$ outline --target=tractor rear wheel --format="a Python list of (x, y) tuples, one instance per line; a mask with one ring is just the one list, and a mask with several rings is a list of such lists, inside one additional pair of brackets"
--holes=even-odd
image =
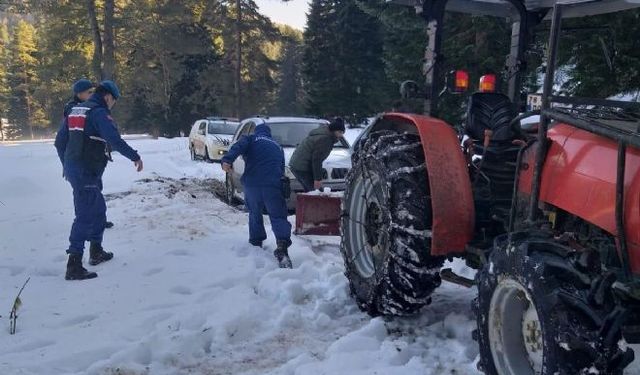
[(361, 309), (372, 315), (404, 315), (413, 314), (430, 302), (430, 295), (440, 284), (439, 270), (443, 262), (443, 258), (430, 256), (431, 236), (431, 208), (427, 175), (424, 156), (420, 139), (417, 135), (384, 131), (371, 134), (354, 159), (355, 163), (348, 176), (343, 206), (341, 250), (345, 261), (346, 275), (349, 279), (351, 291)]
[(478, 341), (480, 350), (480, 368), (488, 375), (531, 375), (622, 374), (624, 369), (634, 358), (633, 350), (627, 348), (620, 329), (626, 318), (626, 310), (615, 302), (611, 286), (615, 280), (615, 275), (602, 269), (598, 253), (589, 251), (579, 253), (547, 239), (527, 239), (527, 234), (513, 234), (511, 243), (505, 239), (497, 241), (488, 263), (477, 275), (478, 287), (478, 296), (473, 305), (477, 315), (478, 330), (473, 334)]

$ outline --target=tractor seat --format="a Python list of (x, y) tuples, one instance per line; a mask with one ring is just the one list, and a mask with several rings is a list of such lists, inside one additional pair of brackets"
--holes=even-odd
[(465, 124), (465, 131), (468, 136), (476, 141), (482, 142), (485, 137), (485, 130), (492, 130), (491, 141), (492, 144), (506, 143), (518, 138), (518, 132), (509, 124), (516, 116), (516, 112), (513, 104), (510, 99), (506, 95), (499, 93), (492, 93), (478, 92), (471, 95), (469, 99)]

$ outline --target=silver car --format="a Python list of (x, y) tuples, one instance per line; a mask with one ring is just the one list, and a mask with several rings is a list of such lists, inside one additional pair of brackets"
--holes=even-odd
[[(271, 128), (273, 138), (283, 147), (285, 156), (285, 175), (291, 179), (291, 195), (287, 201), (289, 209), (295, 209), (295, 198), (296, 194), (303, 191), (302, 185), (297, 181), (289, 169), (288, 164), (295, 149), (310, 132), (320, 126), (327, 125), (328, 121), (320, 119), (295, 117), (254, 117), (242, 121), (232, 139), (232, 145), (245, 135), (252, 135), (257, 125), (266, 124)], [(323, 186), (328, 187), (335, 191), (341, 191), (345, 189), (345, 178), (351, 167), (351, 151), (349, 143), (342, 138), (334, 146), (333, 150), (323, 164), (323, 171), (324, 175)], [(226, 193), (228, 201), (237, 198), (243, 199), (242, 185), (240, 180), (245, 168), (244, 160), (241, 156), (234, 162), (232, 172), (226, 175)]]

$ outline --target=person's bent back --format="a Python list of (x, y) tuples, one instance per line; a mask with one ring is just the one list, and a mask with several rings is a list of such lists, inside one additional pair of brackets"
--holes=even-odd
[(344, 121), (340, 118), (336, 118), (327, 126), (322, 126), (310, 132), (308, 136), (298, 145), (291, 158), (289, 165), (291, 171), (307, 192), (316, 189), (322, 189), (323, 172), (322, 165), (324, 161), (330, 154), (333, 149), (334, 145), (345, 134), (345, 128)]
[(255, 134), (243, 137), (231, 147), (229, 151), (221, 160), (223, 170), (230, 173), (233, 163), (239, 156), (243, 156), (245, 161), (245, 170), (242, 177), (245, 198), (245, 202), (249, 212), (249, 241), (252, 246), (262, 247), (263, 242), (267, 237), (263, 221), (263, 212), (265, 208), (269, 216), (273, 231), (277, 241), (277, 247), (274, 254), (281, 268), (291, 268), (292, 264), (288, 254), (288, 249), (291, 244), (291, 225), (286, 218), (288, 213), (282, 185), (285, 166), (284, 152), (282, 148), (271, 136), (271, 130), (267, 125), (261, 124), (256, 127)]

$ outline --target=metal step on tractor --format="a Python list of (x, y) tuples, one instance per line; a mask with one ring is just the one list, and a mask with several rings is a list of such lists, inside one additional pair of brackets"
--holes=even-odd
[[(425, 114), (385, 113), (373, 123), (357, 145), (341, 209), (342, 250), (351, 291), (360, 308), (372, 315), (410, 315), (431, 303), (431, 295), (444, 279), (476, 287), (479, 293), (471, 306), (477, 317), (476, 338), (480, 349), (479, 369), (490, 375), (622, 374), (635, 357), (627, 342), (640, 342), (640, 113), (637, 103), (555, 96), (553, 90), (562, 19), (629, 10), (640, 5), (629, 0), (572, 1), (540, 0), (392, 0), (415, 7), (427, 21), (428, 41), (425, 56), (425, 85), (416, 91), (425, 93)], [(512, 20), (511, 53), (507, 60), (508, 94), (501, 94), (488, 89), (470, 95), (463, 135), (435, 116), (442, 87), (441, 34), (445, 10), (503, 17)], [(548, 25), (551, 20), (541, 111), (519, 114), (524, 56), (531, 41), (534, 27)], [(478, 271), (474, 281), (440, 269), (445, 259), (459, 256)], [(524, 117), (541, 114), (538, 125), (526, 129), (520, 125)], [(464, 86), (465, 74), (458, 72), (453, 80)]]

